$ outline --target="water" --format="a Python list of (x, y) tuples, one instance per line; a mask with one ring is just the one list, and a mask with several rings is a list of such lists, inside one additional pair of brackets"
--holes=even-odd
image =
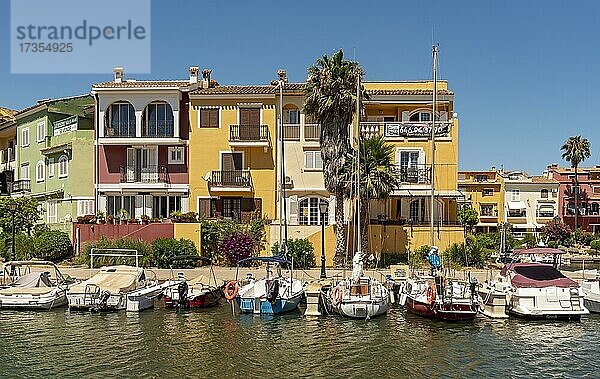
[(579, 322), (569, 322), (477, 319), (474, 323), (447, 323), (428, 320), (412, 315), (401, 309), (392, 309), (386, 316), (368, 321), (344, 319), (336, 316), (307, 319), (296, 313), (276, 317), (232, 316), (229, 306), (223, 305), (209, 310), (177, 313), (159, 307), (139, 314), (115, 313), (106, 314), (70, 313), (63, 308), (47, 312), (22, 312), (0, 311), (0, 377), (150, 377), (254, 378), (299, 377), (536, 377), (596, 377), (597, 342), (600, 338), (600, 316), (586, 316)]

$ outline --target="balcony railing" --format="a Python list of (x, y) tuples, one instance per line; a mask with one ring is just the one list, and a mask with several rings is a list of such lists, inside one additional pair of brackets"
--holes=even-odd
[(2, 150), (0, 150), (0, 164), (4, 164), (6, 163), (13, 162), (15, 159), (15, 155), (13, 149), (9, 148)]
[(136, 127), (135, 120), (131, 120), (131, 122), (113, 122), (108, 125), (106, 125), (105, 130), (104, 137), (122, 138), (129, 138), (136, 137)]
[(286, 124), (284, 123), (283, 131), (283, 135), (285, 140), (300, 140), (300, 124)]
[(31, 181), (28, 179), (20, 179), (22, 180), (17, 180), (10, 183), (9, 182), (10, 193), (17, 193), (30, 192), (31, 190)]
[(270, 138), (269, 130), (267, 125), (230, 125), (230, 135), (229, 142), (269, 142)]
[(498, 217), (498, 213), (497, 210), (493, 210), (495, 211), (482, 211), (480, 215), (481, 218), (493, 218)]
[(319, 124), (305, 124), (304, 127), (304, 136), (305, 140), (320, 140), (321, 130), (321, 125)]
[[(382, 134), (387, 138), (403, 137), (406, 138), (429, 138), (431, 135), (431, 122), (361, 122), (361, 133), (366, 137), (374, 135)], [(451, 123), (445, 121), (443, 122), (436, 122), (435, 133), (436, 137), (445, 137), (449, 136)]]
[(142, 127), (142, 137), (147, 138), (174, 138), (174, 124), (173, 120), (162, 120), (157, 122), (149, 122)]
[(211, 176), (211, 180), (210, 185), (217, 187), (231, 187), (248, 188), (252, 186), (252, 182), (250, 172), (249, 170), (234, 170), (230, 171), (212, 171)]
[(430, 179), (431, 167), (430, 165), (419, 164), (407, 167), (400, 167), (399, 170), (400, 182), (403, 183), (426, 184), (430, 183)]
[(536, 213), (536, 217), (539, 218), (553, 218), (555, 214), (554, 215), (554, 211), (537, 211)]
[(168, 183), (168, 171), (166, 166), (153, 165), (146, 167), (140, 167), (136, 165), (126, 165), (120, 167), (121, 179), (121, 183)]

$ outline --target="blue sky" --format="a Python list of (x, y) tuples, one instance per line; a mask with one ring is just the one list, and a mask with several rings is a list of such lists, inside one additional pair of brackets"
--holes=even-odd
[[(377, 1), (309, 1), (152, 1), (152, 55), (150, 75), (129, 75), (125, 66), (125, 76), (140, 78), (187, 78), (187, 67), (194, 65), (213, 69), (213, 77), (223, 84), (250, 84), (271, 82), (278, 68), (285, 68), (291, 81), (304, 81), (307, 67), (319, 56), (342, 47), (350, 59), (355, 55), (365, 69), (367, 80), (410, 80), (431, 78), (431, 47), (433, 40), (440, 45), (440, 78), (448, 80), (455, 93), (455, 107), (460, 119), (460, 135), (459, 160), (461, 169), (481, 169), (503, 165), (508, 169), (523, 169), (537, 175), (551, 162), (562, 163), (559, 148), (567, 137), (580, 134), (591, 140), (592, 156), (585, 165), (600, 164), (600, 130), (598, 126), (600, 56), (598, 38), (600, 30), (600, 1)], [(9, 38), (9, 0), (0, 0), (0, 69), (0, 106), (17, 109), (25, 107), (42, 98), (65, 96), (88, 92), (92, 83), (112, 79), (112, 71), (102, 75), (10, 75)], [(113, 66), (122, 65), (116, 55)]]

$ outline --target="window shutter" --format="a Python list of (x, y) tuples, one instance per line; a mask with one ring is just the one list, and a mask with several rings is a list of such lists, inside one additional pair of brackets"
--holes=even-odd
[(250, 116), (249, 109), (240, 109), (240, 119), (239, 121), (240, 125), (249, 125), (250, 121)]
[(293, 195), (293, 196), (288, 197), (289, 206), (288, 208), (289, 216), (289, 220), (291, 225), (297, 225), (298, 223), (298, 200), (297, 195)]
[(250, 125), (259, 125), (260, 123), (260, 110), (259, 108), (255, 108), (250, 110), (250, 121), (249, 119)]
[(144, 214), (144, 195), (136, 195), (135, 198), (135, 214), (130, 216), (138, 218)]
[(254, 209), (258, 216), (258, 217), (262, 217), (262, 199), (260, 198), (255, 198), (254, 201)]
[(441, 111), (439, 114), (439, 120), (442, 121), (448, 121), (448, 112), (444, 111)]
[(216, 199), (216, 204), (215, 209), (216, 207), (216, 212), (215, 217), (221, 217), (222, 215), (223, 210), (223, 206), (222, 205), (223, 199)]
[(321, 169), (323, 168), (321, 153), (320, 151), (315, 151), (314, 154), (314, 168)]
[(254, 209), (255, 204), (253, 198), (242, 198), (241, 201), (241, 221), (244, 223), (249, 223), (251, 219)]
[(222, 162), (222, 171), (232, 171), (234, 167), (233, 157), (233, 153), (222, 153), (222, 158), (221, 156)]
[(208, 218), (210, 217), (211, 205), (211, 199), (209, 198), (200, 198), (202, 199), (198, 199), (198, 209), (199, 217), (202, 218)]
[(219, 110), (217, 109), (210, 109), (208, 112), (210, 117), (209, 124), (210, 127), (219, 127)]
[(402, 121), (405, 122), (409, 121), (410, 119), (410, 115), (409, 111), (402, 111)]

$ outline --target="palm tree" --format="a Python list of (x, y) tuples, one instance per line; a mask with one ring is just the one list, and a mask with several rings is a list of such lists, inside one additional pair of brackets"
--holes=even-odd
[(563, 151), (562, 158), (571, 163), (571, 167), (573, 167), (575, 172), (575, 216), (574, 221), (576, 231), (578, 227), (578, 196), (579, 192), (578, 179), (578, 172), (577, 170), (580, 163), (591, 156), (590, 149), (591, 145), (588, 139), (578, 136), (569, 137), (561, 149)]
[(305, 97), (304, 112), (321, 125), (320, 141), (323, 164), (323, 174), (325, 187), (329, 192), (334, 194), (336, 199), (335, 209), (336, 231), (336, 250), (334, 260), (336, 266), (342, 265), (346, 252), (346, 241), (344, 219), (344, 200), (347, 196), (345, 183), (339, 179), (350, 150), (349, 125), (352, 121), (356, 105), (357, 80), (363, 76), (363, 70), (357, 62), (348, 61), (343, 59), (343, 53), (341, 49), (330, 57), (326, 55), (316, 60), (315, 64), (308, 69), (308, 75), (305, 87)]
[[(368, 256), (369, 201), (377, 199), (386, 199), (397, 186), (399, 182), (399, 173), (393, 159), (394, 146), (385, 142), (383, 135), (374, 135), (372, 137), (362, 140), (360, 144), (360, 170), (361, 174), (360, 187), (361, 207), (360, 205), (361, 250), (364, 258)], [(356, 160), (356, 156), (354, 153), (346, 162), (342, 174), (342, 180), (350, 187), (356, 182), (355, 177), (357, 169)]]

